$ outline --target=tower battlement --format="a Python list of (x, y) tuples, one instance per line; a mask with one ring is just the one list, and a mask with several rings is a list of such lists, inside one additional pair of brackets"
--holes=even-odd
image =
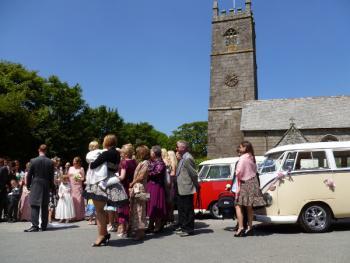
[(229, 10), (223, 9), (220, 10), (218, 0), (214, 0), (213, 7), (213, 19), (215, 20), (219, 20), (226, 19), (243, 17), (248, 15), (249, 17), (252, 13), (251, 6), (251, 0), (245, 0), (245, 7), (230, 8)]

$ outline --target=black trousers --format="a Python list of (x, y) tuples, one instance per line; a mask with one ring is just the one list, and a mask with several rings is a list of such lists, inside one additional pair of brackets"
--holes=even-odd
[(40, 209), (41, 211), (41, 227), (42, 229), (46, 229), (47, 228), (48, 220), (48, 203), (47, 205), (37, 206), (35, 206), (31, 205), (31, 222), (34, 227), (39, 227), (39, 219)]
[(8, 204), (8, 219), (13, 219), (17, 220), (18, 208), (18, 206), (19, 200), (10, 200)]
[(8, 213), (7, 206), (8, 205), (7, 196), (6, 190), (2, 190), (4, 191), (0, 192), (0, 221), (3, 217), (4, 219), (6, 218)]
[(185, 233), (186, 232), (193, 232), (194, 230), (194, 217), (195, 217), (194, 213), (193, 194), (191, 195), (181, 195), (177, 194), (176, 199), (177, 197), (177, 204), (179, 221), (179, 225)]

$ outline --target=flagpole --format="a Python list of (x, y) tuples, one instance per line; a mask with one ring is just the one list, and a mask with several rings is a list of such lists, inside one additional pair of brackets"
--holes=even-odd
[(235, 10), (236, 6), (236, 2), (237, 1), (233, 0), (233, 7)]

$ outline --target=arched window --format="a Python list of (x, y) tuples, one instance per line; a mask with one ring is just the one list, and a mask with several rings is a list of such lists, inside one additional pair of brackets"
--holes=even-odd
[(225, 41), (226, 46), (229, 46), (234, 45), (235, 46), (239, 44), (238, 32), (234, 29), (233, 28), (229, 28), (225, 33), (224, 35)]
[(339, 141), (338, 138), (333, 135), (329, 134), (328, 134), (322, 138), (321, 141), (322, 142)]

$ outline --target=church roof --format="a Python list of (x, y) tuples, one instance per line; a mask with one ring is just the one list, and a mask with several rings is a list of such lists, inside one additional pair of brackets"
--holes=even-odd
[(241, 131), (276, 130), (288, 130), (291, 122), (294, 122), (297, 129), (310, 129), (333, 128), (350, 128), (350, 96), (333, 96), (331, 97), (311, 97), (292, 99), (280, 99), (266, 100), (248, 101), (244, 103), (242, 111), (241, 126)]
[(293, 123), (292, 123), (290, 128), (285, 133), (282, 137), (274, 147), (286, 145), (295, 144), (305, 143), (308, 142), (308, 141), (305, 136), (301, 133), (299, 129), (295, 128), (295, 124)]

